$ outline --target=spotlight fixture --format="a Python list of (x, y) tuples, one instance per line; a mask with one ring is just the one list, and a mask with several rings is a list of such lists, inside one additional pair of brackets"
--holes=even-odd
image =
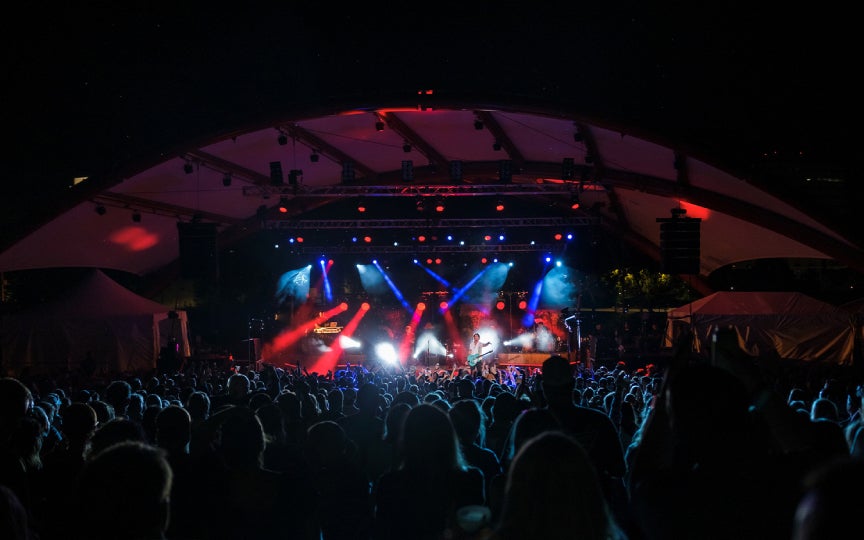
[(187, 160), (184, 164), (183, 169), (186, 175), (187, 174), (192, 174), (194, 171), (194, 167), (192, 162)]
[(278, 135), (277, 141), (280, 146), (284, 146), (287, 145), (288, 139), (287, 135), (284, 133), (280, 132), (279, 137)]
[(421, 213), (425, 211), (425, 207), (422, 196), (417, 196), (416, 203), (416, 210)]
[(496, 140), (493, 144), (493, 150), (496, 151), (500, 151), (502, 148), (502, 146), (500, 142)]
[(402, 148), (404, 153), (410, 153), (412, 149), (412, 145), (407, 142), (405, 142)]
[(571, 194), (570, 203), (570, 207), (572, 210), (576, 210), (580, 208), (581, 204), (580, 197), (578, 191), (573, 191)]
[(375, 126), (376, 130), (380, 132), (384, 130), (385, 126), (384, 122), (380, 120), (378, 120), (377, 122), (376, 120)]
[(483, 130), (484, 128), (484, 124), (479, 118), (474, 120), (474, 129), (477, 130)]
[(312, 154), (310, 156), (310, 161), (314, 163), (318, 162), (320, 157), (316, 150), (313, 150)]
[(284, 214), (288, 212), (288, 198), (286, 197), (280, 197), (279, 202), (278, 208), (279, 212)]
[(104, 206), (100, 204), (95, 207), (95, 210), (97, 214), (101, 216), (106, 214), (107, 210), (106, 210), (105, 206)]
[(226, 173), (223, 175), (222, 182), (223, 186), (227, 187), (231, 185), (232, 181), (232, 176), (230, 173)]
[(505, 207), (503, 200), (498, 200), (495, 207), (496, 211), (500, 212), (504, 211)]
[(444, 199), (441, 197), (439, 197), (436, 202), (435, 211), (439, 213), (440, 213), (444, 212), (445, 208)]
[(138, 211), (134, 211), (132, 214), (132, 221), (136, 223), (140, 223), (142, 219), (141, 215)]
[(367, 208), (365, 204), (365, 202), (363, 198), (359, 198), (358, 200), (357, 207), (357, 211), (361, 213), (362, 213), (366, 212)]

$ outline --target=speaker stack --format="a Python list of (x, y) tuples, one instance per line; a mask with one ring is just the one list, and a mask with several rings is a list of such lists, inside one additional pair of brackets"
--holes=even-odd
[(661, 271), (670, 274), (699, 274), (700, 268), (700, 236), (701, 218), (676, 217), (669, 218), (656, 218), (660, 225), (660, 235)]

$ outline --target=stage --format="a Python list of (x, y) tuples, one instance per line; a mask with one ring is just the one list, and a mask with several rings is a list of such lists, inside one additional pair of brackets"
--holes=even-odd
[[(504, 353), (497, 355), (497, 363), (504, 366), (511, 365), (533, 367), (541, 367), (543, 362), (553, 354), (559, 354), (561, 353), (543, 352), (536, 352), (534, 353)], [(562, 355), (566, 357), (566, 352)]]

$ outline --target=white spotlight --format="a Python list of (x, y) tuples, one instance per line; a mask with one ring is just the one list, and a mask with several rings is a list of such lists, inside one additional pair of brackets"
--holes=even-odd
[(398, 356), (396, 351), (392, 344), (388, 342), (383, 342), (375, 345), (374, 351), (378, 359), (385, 363), (387, 365), (396, 365), (398, 362)]

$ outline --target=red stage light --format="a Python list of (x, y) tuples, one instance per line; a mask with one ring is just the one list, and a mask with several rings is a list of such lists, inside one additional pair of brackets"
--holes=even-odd
[(496, 303), (496, 307), (499, 311), (504, 309), (505, 307), (505, 302), (500, 300)]
[(426, 306), (424, 302), (419, 302), (417, 305), (416, 310), (419, 311), (424, 311), (426, 308)]
[(561, 233), (557, 233), (554, 235), (554, 239), (557, 240), (561, 240), (563, 237)]
[(363, 302), (360, 307), (361, 307), (361, 310), (366, 311), (368, 311), (371, 307), (369, 303), (365, 302)]
[(524, 300), (523, 300), (519, 302), (518, 306), (520, 310), (525, 310), (527, 307), (527, 302)]
[(448, 304), (446, 301), (442, 301), (439, 305), (439, 308), (443, 311), (447, 309), (448, 308)]

